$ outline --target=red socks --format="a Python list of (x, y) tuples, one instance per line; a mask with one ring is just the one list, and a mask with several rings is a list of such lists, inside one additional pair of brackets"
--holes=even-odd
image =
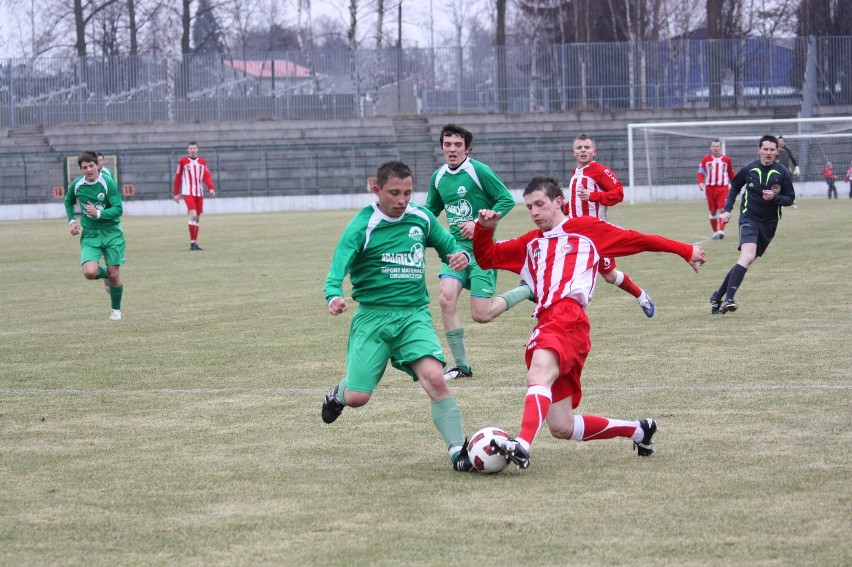
[(197, 240), (199, 229), (199, 225), (197, 222), (189, 221), (188, 224), (190, 239), (193, 242)]
[(642, 291), (632, 280), (628, 275), (616, 269), (616, 281), (614, 282), (616, 286), (632, 295), (633, 297), (638, 298), (642, 295)]
[(529, 386), (526, 397), (520, 431), (517, 438), (522, 440), (531, 445), (537, 433), (547, 416), (552, 401), (550, 387), (539, 385)]
[(571, 438), (578, 441), (588, 441), (602, 439), (608, 439), (618, 437), (631, 437), (637, 432), (638, 422), (634, 422), (607, 418), (598, 416), (588, 415), (574, 415), (574, 431)]

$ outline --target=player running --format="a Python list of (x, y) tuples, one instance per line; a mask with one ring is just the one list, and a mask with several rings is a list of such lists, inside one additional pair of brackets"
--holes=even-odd
[[(585, 134), (580, 134), (573, 142), (573, 153), (577, 165), (569, 182), (568, 191), (564, 201), (564, 213), (569, 218), (588, 216), (606, 220), (607, 208), (624, 201), (624, 187), (612, 170), (596, 161), (596, 144), (593, 138)], [(655, 304), (645, 290), (640, 288), (628, 275), (617, 269), (614, 258), (602, 257), (599, 273), (606, 282), (614, 285), (636, 298), (645, 315), (650, 318), (655, 314)]]
[[(126, 244), (124, 233), (120, 225), (120, 218), (123, 213), (123, 204), (121, 196), (112, 177), (101, 173), (98, 164), (98, 155), (92, 150), (83, 150), (79, 156), (77, 161), (83, 175), (71, 182), (65, 195), (64, 204), (72, 237), (80, 234), (81, 262), (84, 277), (91, 280), (103, 279), (107, 291), (110, 295), (112, 309), (109, 320), (118, 320), (122, 319), (121, 304), (123, 293), (123, 286), (120, 275), (120, 266), (124, 264)], [(78, 202), (81, 210), (81, 222), (76, 221), (75, 206)], [(106, 266), (99, 266), (100, 257), (104, 258)]]

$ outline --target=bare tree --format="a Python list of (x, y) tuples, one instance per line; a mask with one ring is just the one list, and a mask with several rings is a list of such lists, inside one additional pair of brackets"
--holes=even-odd
[(506, 18), (507, 0), (497, 0), (496, 5), (496, 10), (495, 41), (497, 52), (497, 92), (498, 108), (500, 112), (506, 112), (508, 109), (508, 91), (506, 52)]
[[(227, 18), (227, 28), (230, 32), (227, 38), (227, 44), (230, 48), (229, 51), (237, 51), (244, 54), (247, 50), (250, 37), (253, 31), (257, 29), (259, 22), (257, 17), (262, 9), (257, 2), (242, 0), (228, 0), (224, 7), (224, 13)], [(262, 11), (266, 15), (266, 9)]]
[(92, 29), (94, 42), (100, 49), (100, 54), (106, 56), (115, 56), (121, 54), (121, 43), (125, 36), (123, 32), (123, 23), (126, 5), (116, 2), (101, 11), (99, 16), (94, 22)]
[(51, 51), (71, 47), (61, 41), (66, 35), (66, 22), (70, 13), (66, 4), (59, 0), (47, 0), (47, 4), (34, 0), (30, 0), (8, 11), (8, 19), (3, 23), (8, 29), (3, 39), (10, 49), (17, 52), (21, 56), (27, 58), (35, 58), (46, 54)]
[(138, 52), (138, 29), (136, 19), (136, 0), (127, 0), (128, 27), (129, 43), (129, 54), (134, 57)]
[(100, 13), (118, 1), (119, 0), (104, 0), (99, 4), (95, 4), (94, 0), (73, 0), (73, 11), (75, 26), (75, 38), (76, 36), (75, 50), (78, 57), (85, 57), (87, 54), (86, 29), (88, 24)]

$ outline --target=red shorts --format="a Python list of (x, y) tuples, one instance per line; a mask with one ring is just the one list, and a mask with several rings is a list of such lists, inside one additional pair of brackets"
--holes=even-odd
[(615, 258), (611, 257), (603, 257), (599, 263), (598, 270), (600, 274), (608, 274), (616, 269), (616, 265)]
[(187, 211), (195, 210), (200, 215), (203, 211), (203, 197), (199, 196), (187, 195), (183, 195), (183, 199), (187, 207)]
[(542, 313), (528, 343), (526, 350), (526, 364), (529, 369), (534, 351), (540, 349), (549, 349), (555, 353), (559, 361), (559, 375), (552, 387), (552, 400), (554, 404), (572, 395), (572, 407), (577, 408), (582, 397), (581, 376), (585, 361), (591, 349), (590, 332), (590, 325), (584, 309), (573, 300), (562, 300)]
[(705, 195), (707, 200), (709, 212), (713, 213), (724, 208), (729, 190), (729, 186), (708, 186), (705, 187)]

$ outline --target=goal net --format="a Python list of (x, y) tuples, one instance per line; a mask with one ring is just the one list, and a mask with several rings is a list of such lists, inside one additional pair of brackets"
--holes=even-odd
[(731, 158), (735, 171), (758, 158), (757, 151), (759, 138), (766, 134), (783, 137), (799, 167), (800, 173), (794, 180), (797, 196), (826, 195), (826, 184), (822, 174), (827, 163), (831, 161), (839, 192), (848, 188), (843, 185), (847, 170), (852, 164), (852, 116), (809, 118), (760, 120), (737, 120), (690, 122), (638, 123), (628, 124), (629, 180), (628, 194), (631, 202), (653, 200), (697, 199), (703, 197), (697, 189), (696, 175), (701, 159), (708, 154), (711, 140), (719, 139), (722, 145), (722, 152)]

